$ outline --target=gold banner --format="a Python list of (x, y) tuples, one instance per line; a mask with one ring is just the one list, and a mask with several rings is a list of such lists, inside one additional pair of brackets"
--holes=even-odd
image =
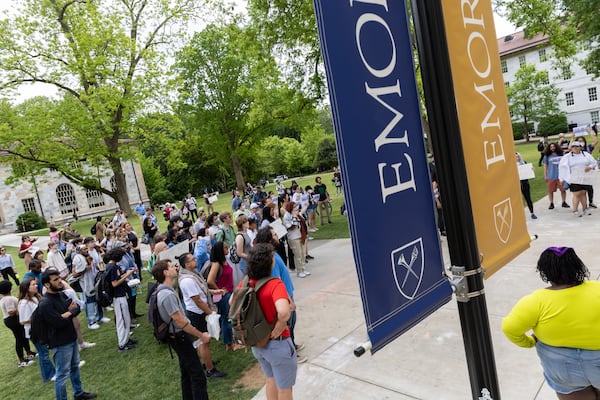
[(501, 70), (491, 4), (490, 0), (443, 0), (443, 10), (456, 102), (478, 246), (487, 278), (523, 251), (529, 247), (530, 239), (527, 229), (517, 170), (511, 123)]

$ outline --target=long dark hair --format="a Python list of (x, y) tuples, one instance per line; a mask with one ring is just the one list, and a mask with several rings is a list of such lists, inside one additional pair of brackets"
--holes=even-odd
[(218, 241), (214, 243), (215, 244), (211, 247), (210, 256), (210, 261), (219, 263), (221, 265), (225, 264), (226, 260), (226, 257), (224, 247), (224, 242), (222, 241)]
[(544, 151), (544, 155), (547, 156), (551, 155), (552, 153), (551, 149), (551, 145), (554, 145), (555, 147), (555, 153), (560, 156), (564, 155), (563, 154), (563, 151), (560, 145), (556, 142), (553, 142), (548, 144)]
[(40, 300), (42, 296), (36, 291), (34, 295), (30, 295), (29, 292), (29, 287), (32, 280), (33, 279), (23, 279), (19, 285), (19, 297), (18, 295), (19, 300), (23, 299), (30, 300), (35, 297), (38, 301)]

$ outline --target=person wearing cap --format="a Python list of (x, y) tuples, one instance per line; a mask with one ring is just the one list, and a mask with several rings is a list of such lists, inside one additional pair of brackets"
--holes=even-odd
[[(593, 178), (591, 171), (596, 167), (596, 162), (588, 152), (583, 151), (583, 143), (575, 140), (572, 144), (571, 152), (563, 156), (559, 164), (559, 179), (562, 183), (566, 182), (573, 196), (573, 215), (579, 217), (583, 215), (591, 215), (591, 211), (588, 207), (586, 193), (588, 189), (592, 186)], [(581, 205), (582, 211), (579, 213), (579, 205)]]
[(257, 225), (260, 224), (261, 216), (262, 212), (261, 209), (257, 203), (252, 203), (250, 206), (250, 212), (248, 216), (248, 219), (254, 219), (257, 223)]
[(85, 304), (85, 311), (89, 329), (94, 330), (100, 328), (99, 321), (101, 317), (96, 303), (95, 282), (95, 278), (97, 270), (94, 260), (89, 254), (89, 248), (87, 244), (78, 244), (73, 257), (73, 277), (78, 278), (82, 291), (82, 299)]

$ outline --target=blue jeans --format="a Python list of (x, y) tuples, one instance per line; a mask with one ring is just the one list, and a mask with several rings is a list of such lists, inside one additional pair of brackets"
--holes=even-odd
[(229, 311), (230, 307), (229, 304), (229, 300), (231, 296), (229, 292), (222, 296), (221, 301), (217, 302), (218, 312), (220, 315), (220, 319), (222, 340), (225, 345), (232, 344), (233, 340), (232, 333), (232, 328), (231, 323), (229, 319)]
[(88, 296), (84, 293), (82, 293), (83, 300), (85, 303), (85, 311), (87, 320), (89, 326), (99, 321), (103, 317), (103, 313), (102, 308), (97, 306), (96, 300), (96, 296)]
[(241, 258), (240, 259), (240, 263), (239, 261), (238, 266), (240, 270), (244, 276), (247, 274), (247, 263), (245, 259)]
[(47, 345), (34, 342), (38, 355), (38, 361), (43, 383), (50, 381), (54, 377), (56, 372), (55, 368), (50, 359), (49, 354), (49, 350)]
[(72, 342), (52, 349), (53, 357), (56, 369), (55, 394), (57, 400), (68, 400), (66, 382), (68, 376), (70, 379), (73, 390), (75, 396), (82, 394), (83, 390), (81, 382), (79, 365), (80, 361), (78, 345), (77, 340)]

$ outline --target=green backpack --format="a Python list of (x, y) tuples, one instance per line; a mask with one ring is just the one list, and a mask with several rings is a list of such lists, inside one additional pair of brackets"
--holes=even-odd
[(259, 280), (255, 285), (250, 286), (248, 275), (243, 280), (241, 287), (235, 288), (232, 297), (229, 314), (229, 318), (232, 324), (233, 338), (236, 343), (246, 346), (259, 347), (263, 347), (268, 343), (270, 334), (274, 327), (274, 324), (269, 324), (265, 317), (258, 300), (257, 294), (261, 287), (275, 277), (270, 276)]

